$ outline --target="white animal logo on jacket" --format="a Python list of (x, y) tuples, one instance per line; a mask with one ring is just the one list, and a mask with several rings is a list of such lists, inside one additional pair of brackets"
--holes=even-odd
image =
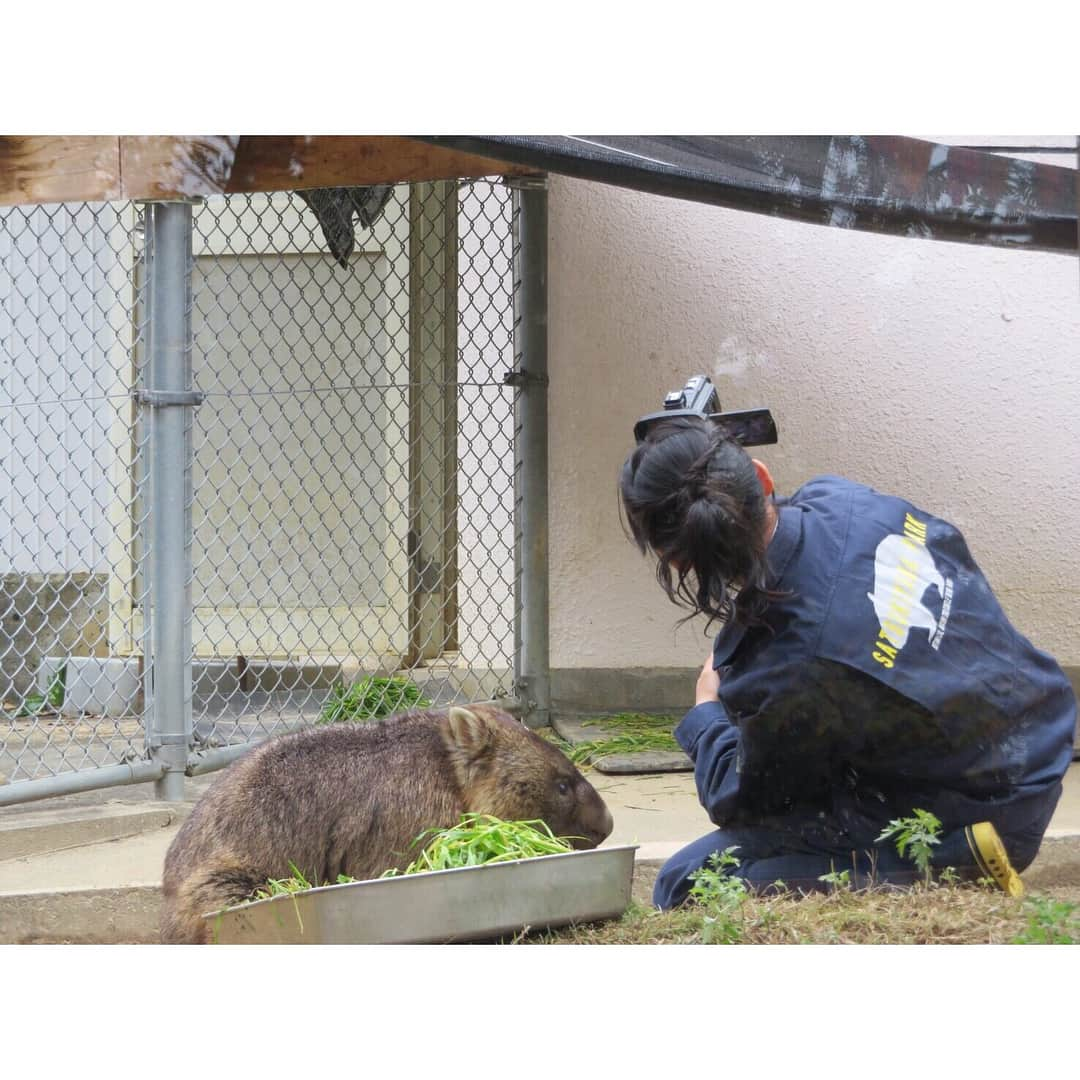
[(932, 586), (944, 597), (945, 581), (924, 544), (904, 534), (890, 534), (878, 544), (875, 555), (874, 592), (866, 594), (873, 604), (884, 637), (897, 649), (903, 648), (913, 627), (927, 629), (932, 640), (939, 621), (922, 602), (925, 591)]

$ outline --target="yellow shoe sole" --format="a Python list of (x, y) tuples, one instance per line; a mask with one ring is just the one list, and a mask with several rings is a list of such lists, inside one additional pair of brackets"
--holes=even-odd
[(980, 822), (966, 828), (966, 838), (977, 863), (987, 877), (992, 878), (1003, 891), (1014, 897), (1024, 896), (1024, 886), (1011, 864), (1003, 843), (995, 827), (989, 822)]

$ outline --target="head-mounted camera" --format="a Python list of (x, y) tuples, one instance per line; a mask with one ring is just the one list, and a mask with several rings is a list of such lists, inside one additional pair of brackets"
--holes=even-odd
[(775, 444), (778, 440), (777, 429), (770, 411), (764, 408), (723, 413), (717, 392), (710, 379), (702, 374), (690, 378), (681, 390), (674, 390), (665, 396), (663, 410), (642, 416), (635, 424), (634, 433), (637, 443), (642, 442), (651, 426), (658, 422), (680, 416), (695, 416), (707, 418), (723, 426), (734, 440), (745, 446)]

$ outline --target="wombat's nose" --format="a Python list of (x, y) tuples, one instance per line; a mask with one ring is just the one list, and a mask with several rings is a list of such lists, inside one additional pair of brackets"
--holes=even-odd
[(594, 847), (599, 846), (611, 833), (613, 829), (613, 818), (608, 808), (602, 804), (602, 813), (596, 820), (596, 825), (587, 830), (589, 846)]
[(588, 850), (598, 846), (611, 834), (613, 827), (613, 818), (606, 805), (600, 803), (600, 812), (587, 823), (582, 822), (579, 827), (581, 834), (571, 839), (572, 846), (578, 850)]

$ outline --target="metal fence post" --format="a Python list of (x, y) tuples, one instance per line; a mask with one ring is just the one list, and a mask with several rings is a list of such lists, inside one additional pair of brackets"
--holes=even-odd
[(550, 724), (549, 595), (548, 564), (548, 421), (547, 278), (548, 214), (546, 176), (509, 180), (514, 196), (515, 246), (514, 269), (514, 346), (515, 370), (506, 378), (515, 388), (515, 565), (518, 590), (515, 625), (515, 686), (525, 722), (532, 728)]
[(146, 658), (147, 743), (151, 759), (164, 764), (166, 772), (154, 784), (157, 799), (176, 801), (184, 799), (184, 780), (191, 729), (191, 688), (192, 412), (201, 397), (192, 391), (191, 348), (192, 205), (188, 203), (148, 203), (146, 224), (149, 361), (147, 387), (137, 395), (149, 418), (151, 467), (149, 501), (150, 544), (149, 559), (149, 654)]

